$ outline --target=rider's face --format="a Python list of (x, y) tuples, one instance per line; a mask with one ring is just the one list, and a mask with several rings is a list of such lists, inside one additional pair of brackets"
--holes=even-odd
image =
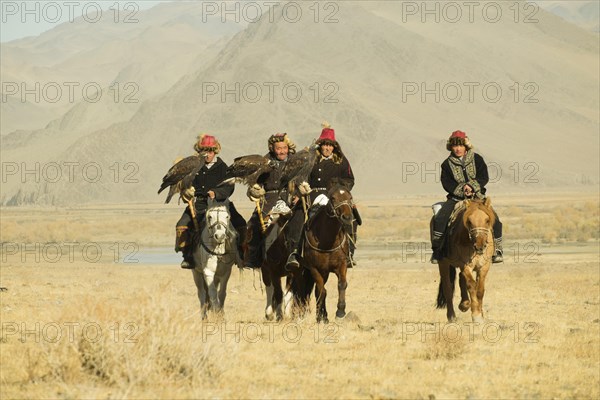
[(461, 157), (465, 155), (466, 149), (464, 145), (454, 145), (450, 148), (452, 149), (452, 154), (456, 157)]
[(281, 161), (285, 160), (288, 157), (289, 149), (288, 145), (284, 142), (275, 142), (274, 145), (273, 149), (277, 159)]
[(209, 163), (213, 161), (215, 156), (215, 152), (213, 151), (204, 151), (203, 154), (205, 154), (205, 160), (208, 164)]
[(331, 156), (333, 152), (334, 146), (330, 144), (322, 144), (320, 148), (320, 151), (323, 157), (327, 157)]

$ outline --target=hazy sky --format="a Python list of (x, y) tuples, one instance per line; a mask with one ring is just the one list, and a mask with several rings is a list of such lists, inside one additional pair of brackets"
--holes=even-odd
[(90, 20), (94, 20), (99, 16), (113, 18), (123, 18), (134, 15), (136, 11), (150, 8), (163, 1), (147, 0), (130, 1), (126, 0), (61, 0), (57, 1), (41, 0), (30, 1), (16, 0), (0, 0), (0, 41), (5, 42), (29, 36), (36, 36), (62, 23), (80, 18), (85, 14)]
[[(62, 23), (81, 17), (85, 14), (87, 18), (93, 20), (97, 17), (99, 9), (102, 18), (124, 18), (139, 10), (147, 9), (167, 0), (60, 0), (56, 1), (48, 0), (0, 0), (0, 42), (5, 42), (29, 36), (36, 36)], [(576, 22), (582, 19), (588, 19), (597, 25), (598, 13), (598, 1), (562, 0), (531, 0), (567, 19)], [(577, 11), (578, 8), (589, 3), (593, 4), (593, 9), (589, 9), (585, 12), (593, 15), (583, 15)], [(230, 0), (214, 0), (218, 1), (232, 1)]]

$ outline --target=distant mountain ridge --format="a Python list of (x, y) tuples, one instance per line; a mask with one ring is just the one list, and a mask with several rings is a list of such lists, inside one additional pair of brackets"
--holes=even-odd
[[(445, 140), (453, 129), (465, 130), (494, 173), (495, 190), (566, 190), (598, 186), (599, 117), (598, 46), (597, 36), (540, 9), (537, 24), (517, 24), (507, 18), (495, 24), (482, 21), (456, 23), (422, 24), (418, 20), (402, 22), (400, 7), (392, 2), (340, 3), (336, 23), (315, 23), (311, 17), (291, 23), (278, 13), (272, 22), (267, 17), (249, 26), (214, 51), (209, 58), (194, 61), (194, 67), (167, 90), (143, 102), (126, 117), (112, 124), (68, 137), (55, 126), (31, 133), (3, 137), (2, 160), (21, 169), (7, 178), (0, 195), (1, 204), (43, 203), (60, 205), (93, 202), (160, 201), (155, 194), (161, 178), (176, 157), (191, 154), (194, 138), (203, 131), (217, 135), (223, 146), (222, 158), (227, 162), (240, 155), (265, 152), (268, 135), (285, 131), (302, 147), (318, 136), (322, 120), (330, 121), (357, 177), (356, 192), (362, 196), (413, 194), (442, 191), (436, 177), (440, 162), (446, 157)], [(37, 162), (41, 169), (49, 163), (77, 163), (77, 178), (22, 183), (22, 163), (29, 168)], [(309, 5), (302, 4), (304, 15), (311, 15)], [(510, 15), (510, 4), (503, 4), (505, 15)], [(97, 182), (93, 171), (103, 172)], [(87, 123), (75, 122), (73, 130)]]

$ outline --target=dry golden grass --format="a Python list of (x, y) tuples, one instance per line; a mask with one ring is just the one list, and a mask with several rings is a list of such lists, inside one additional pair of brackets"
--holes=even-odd
[[(7, 255), (0, 270), (0, 285), (9, 289), (0, 293), (1, 326), (0, 357), (0, 398), (432, 398), (600, 398), (600, 281), (598, 241), (583, 244), (545, 247), (531, 258), (511, 254), (504, 264), (491, 266), (484, 305), (486, 325), (472, 327), (469, 314), (460, 314), (456, 324), (445, 324), (445, 311), (433, 309), (438, 285), (437, 268), (418, 257), (404, 258), (399, 247), (364, 246), (357, 252), (359, 266), (349, 272), (347, 298), (349, 316), (342, 322), (316, 326), (314, 311), (304, 319), (268, 324), (263, 318), (264, 298), (257, 274), (233, 271), (223, 318), (212, 316), (203, 324), (191, 274), (175, 265), (143, 265), (111, 262), (110, 255), (94, 263), (75, 258), (74, 262), (22, 262), (19, 254)], [(171, 228), (180, 211), (163, 214), (142, 208), (86, 212), (87, 222), (107, 227), (128, 213), (138, 226), (152, 226), (164, 220)], [(112, 231), (97, 233), (95, 226), (89, 233), (94, 240), (133, 240), (148, 244), (161, 236), (146, 230), (143, 236), (121, 236)], [(336, 278), (327, 283), (329, 314), (333, 317), (337, 299)], [(365, 242), (376, 241), (365, 233), (375, 217), (368, 210), (362, 236)], [(7, 219), (26, 221), (32, 216), (11, 209)], [(529, 204), (508, 204), (527, 211)], [(389, 206), (400, 221), (406, 209), (399, 213)]]
[[(110, 243), (115, 241), (136, 243), (141, 246), (170, 246), (174, 235), (174, 227), (182, 212), (184, 206), (168, 205), (122, 205), (99, 207), (87, 207), (67, 209), (44, 209), (36, 208), (26, 209), (2, 208), (1, 238), (3, 242), (28, 243), (37, 242), (90, 241)], [(580, 195), (566, 200), (557, 197), (555, 202), (527, 196), (507, 196), (494, 198), (493, 203), (505, 227), (505, 237), (508, 241), (523, 240), (534, 240), (545, 243), (558, 243), (595, 241), (600, 238), (600, 203), (596, 195)], [(359, 206), (364, 223), (359, 232), (361, 243), (366, 244), (396, 243), (404, 241), (427, 241), (429, 237), (430, 204), (441, 200), (435, 197), (418, 197), (401, 201), (359, 201)], [(236, 204), (241, 213), (247, 218), (251, 213), (250, 202)]]

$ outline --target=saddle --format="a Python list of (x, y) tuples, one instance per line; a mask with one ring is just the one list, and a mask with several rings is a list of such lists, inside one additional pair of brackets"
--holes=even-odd
[(466, 206), (463, 200), (456, 203), (446, 226), (445, 232), (442, 239), (442, 243), (440, 253), (442, 257), (448, 257), (448, 241), (454, 230), (454, 223), (460, 213), (466, 209)]

